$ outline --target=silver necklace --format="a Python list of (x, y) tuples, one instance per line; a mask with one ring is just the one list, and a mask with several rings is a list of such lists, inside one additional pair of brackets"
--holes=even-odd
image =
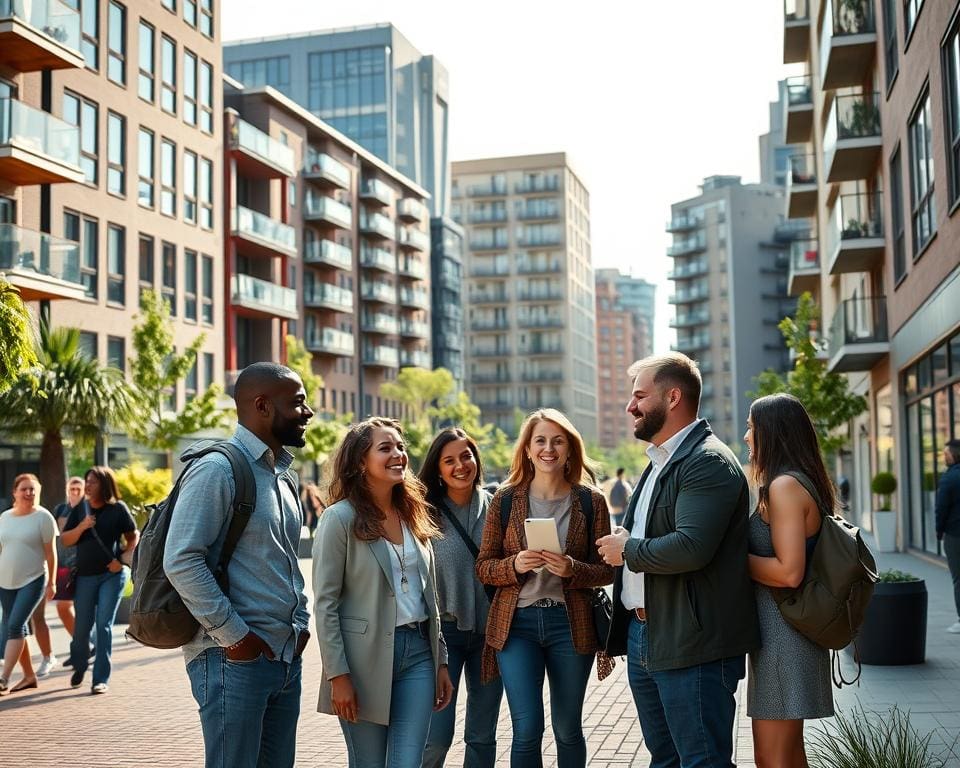
[(399, 549), (392, 541), (388, 539), (387, 540), (397, 557), (401, 571), (401, 578), (400, 583), (402, 593), (409, 593), (409, 582), (406, 574), (405, 559), (405, 541), (402, 520), (398, 513), (398, 521), (400, 522), (401, 538), (401, 543)]

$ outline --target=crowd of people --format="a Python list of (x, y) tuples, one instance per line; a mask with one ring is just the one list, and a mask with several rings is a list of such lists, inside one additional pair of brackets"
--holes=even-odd
[[(314, 625), (323, 668), (317, 711), (338, 718), (351, 768), (440, 768), (454, 739), (458, 694), (465, 679), (464, 768), (492, 768), (497, 756), (497, 725), (505, 693), (512, 723), (511, 765), (518, 768), (542, 766), (546, 683), (559, 767), (584, 768), (589, 758), (583, 727), (584, 702), (592, 669), (601, 681), (626, 656), (627, 676), (652, 766), (732, 766), (735, 691), (745, 675), (758, 766), (805, 766), (803, 721), (833, 715), (829, 654), (784, 621), (770, 590), (800, 585), (823, 519), (837, 504), (810, 418), (799, 401), (788, 395), (767, 396), (752, 403), (745, 436), (757, 500), (751, 509), (750, 484), (735, 456), (698, 415), (701, 381), (695, 362), (674, 353), (640, 360), (631, 367), (632, 395), (626, 409), (651, 461), (633, 488), (619, 471), (608, 497), (600, 491), (580, 433), (567, 416), (549, 407), (531, 412), (520, 429), (508, 476), (493, 494), (485, 490), (482, 452), (473, 438), (455, 425), (437, 433), (417, 474), (413, 474), (400, 423), (374, 416), (351, 426), (332, 458), (329, 485), (300, 490), (290, 468), (313, 413), (298, 375), (277, 363), (256, 363), (241, 372), (234, 389), (239, 424), (231, 441), (246, 456), (256, 482), (255, 509), (229, 561), (229, 588), (215, 574), (238, 487), (229, 460), (211, 452), (186, 465), (164, 550), (165, 574), (201, 628), (182, 650), (203, 733), (206, 766), (293, 766), (300, 709), (302, 654), (310, 641), (310, 612), (297, 556), (301, 525), (315, 529), (312, 565)], [(80, 484), (70, 479), (70, 502), (53, 517), (38, 504), (40, 485), (32, 474), (16, 478), (13, 508), (0, 517), (0, 595), (6, 644), (0, 690), (6, 690), (16, 662), (23, 662), (24, 676), (11, 690), (36, 685), (24, 639), (40, 601), (59, 592), (57, 536), (74, 554), (73, 685), (83, 683), (92, 631), (95, 651), (92, 692), (105, 692), (109, 681), (112, 619), (138, 533), (107, 468), (91, 467)], [(528, 546), (529, 531), (550, 519), (557, 545)], [(613, 584), (612, 614), (604, 621), (598, 594)], [(66, 626), (70, 608), (62, 598), (59, 612)]]

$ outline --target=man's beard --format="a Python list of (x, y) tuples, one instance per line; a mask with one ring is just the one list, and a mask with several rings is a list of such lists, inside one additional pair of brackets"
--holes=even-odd
[(301, 423), (296, 421), (290, 421), (278, 424), (275, 419), (272, 429), (273, 435), (283, 446), (298, 447), (306, 446), (305, 433), (300, 431)]
[(642, 421), (635, 429), (634, 434), (637, 439), (650, 442), (654, 436), (663, 428), (667, 417), (667, 404), (663, 403), (654, 410), (642, 415)]

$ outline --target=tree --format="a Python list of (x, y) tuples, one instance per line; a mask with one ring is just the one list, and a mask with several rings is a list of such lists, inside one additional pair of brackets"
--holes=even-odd
[(159, 502), (171, 492), (173, 481), (171, 468), (148, 469), (142, 461), (137, 460), (115, 471), (118, 489), (122, 498), (130, 508), (136, 521), (138, 528), (142, 529), (148, 519), (146, 505)]
[(167, 453), (168, 464), (172, 464), (172, 453), (181, 437), (205, 430), (222, 430), (226, 427), (227, 415), (217, 404), (224, 390), (215, 383), (188, 401), (179, 413), (167, 408), (169, 394), (196, 364), (197, 356), (206, 336), (200, 333), (181, 355), (175, 352), (169, 303), (152, 290), (145, 290), (141, 296), (139, 321), (133, 328), (132, 343), (136, 355), (130, 359), (133, 388), (137, 391), (138, 410), (130, 435), (145, 447)]
[(410, 422), (415, 423), (421, 422), (424, 418), (431, 419), (431, 415), (427, 410), (440, 401), (450, 397), (455, 392), (455, 384), (452, 374), (444, 368), (434, 370), (412, 367), (407, 367), (400, 370), (395, 381), (381, 385), (381, 395), (386, 398), (396, 400), (407, 406), (407, 417)]
[(806, 292), (800, 296), (794, 317), (786, 317), (778, 325), (787, 346), (795, 357), (794, 368), (785, 375), (772, 370), (765, 371), (756, 378), (757, 390), (748, 394), (752, 398), (782, 392), (794, 395), (804, 405), (816, 429), (823, 453), (829, 458), (847, 443), (847, 435), (836, 431), (869, 408), (865, 397), (850, 392), (847, 378), (842, 374), (828, 372), (826, 361), (819, 356), (819, 347), (816, 334), (819, 327), (820, 312), (810, 293)]
[(0, 274), (0, 392), (5, 391), (17, 380), (21, 373), (38, 364), (30, 312), (22, 300), (18, 289)]
[(137, 409), (136, 394), (124, 379), (122, 372), (112, 367), (101, 367), (97, 360), (86, 355), (80, 350), (80, 331), (73, 328), (50, 329), (42, 322), (37, 366), (20, 374), (7, 392), (0, 394), (0, 425), (15, 437), (29, 440), (39, 434), (41, 438), (39, 478), (44, 489), (44, 503), (50, 506), (63, 500), (66, 477), (64, 441), (70, 437), (78, 447), (89, 446), (103, 430), (111, 425), (124, 430), (129, 426)]

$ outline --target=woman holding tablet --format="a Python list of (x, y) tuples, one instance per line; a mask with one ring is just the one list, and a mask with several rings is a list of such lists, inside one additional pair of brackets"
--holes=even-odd
[[(544, 719), (542, 692), (545, 675), (550, 682), (552, 719), (559, 768), (584, 768), (588, 758), (582, 727), (582, 707), (593, 659), (599, 649), (592, 611), (593, 589), (613, 581), (613, 568), (600, 561), (594, 542), (610, 532), (608, 508), (588, 462), (581, 436), (566, 416), (555, 409), (541, 409), (531, 414), (520, 429), (509, 476), (493, 498), (485, 523), (476, 569), (481, 582), (498, 588), (488, 616), (483, 664), (483, 680), (495, 678), (499, 667), (513, 723), (512, 768), (541, 768)], [(554, 519), (562, 555), (526, 547), (525, 519)], [(609, 658), (599, 656), (599, 673), (602, 680), (612, 667)]]

